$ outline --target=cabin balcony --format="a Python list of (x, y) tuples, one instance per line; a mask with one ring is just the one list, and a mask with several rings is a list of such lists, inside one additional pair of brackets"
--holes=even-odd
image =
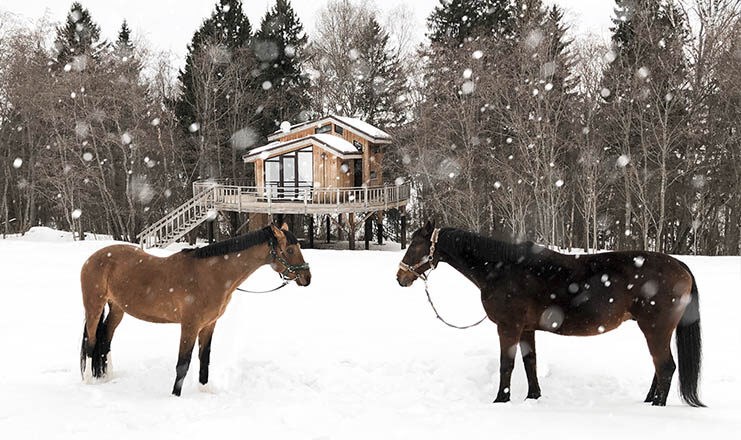
[(213, 196), (213, 205), (216, 210), (270, 214), (318, 214), (341, 213), (357, 213), (375, 211), (382, 211), (407, 205), (410, 197), (410, 184), (369, 187), (339, 187), (315, 188), (308, 184), (285, 186), (269, 184), (263, 186), (245, 185), (233, 182), (230, 178), (221, 180), (208, 180), (193, 182), (194, 196), (211, 189)]

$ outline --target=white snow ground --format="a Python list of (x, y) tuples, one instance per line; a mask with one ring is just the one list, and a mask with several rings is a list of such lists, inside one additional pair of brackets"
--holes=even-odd
[[(112, 241), (72, 242), (69, 234), (37, 228), (25, 237), (0, 240), (0, 348), (0, 439), (176, 438), (230, 437), (320, 439), (493, 439), (510, 437), (547, 439), (726, 438), (741, 431), (741, 257), (681, 257), (696, 274), (700, 292), (704, 347), (704, 365), (701, 395), (709, 409), (690, 408), (678, 400), (675, 379), (667, 408), (655, 408), (642, 403), (654, 371), (642, 335), (632, 321), (603, 336), (583, 338), (537, 333), (538, 367), (543, 396), (539, 401), (524, 401), (526, 382), (520, 360), (515, 369), (511, 404), (491, 404), (498, 380), (498, 346), (495, 326), (488, 322), (470, 331), (451, 330), (435, 320), (420, 284), (403, 290), (394, 279), (401, 252), (304, 251), (314, 274), (309, 288), (292, 285), (276, 293), (260, 295), (237, 293), (216, 328), (212, 350), (210, 391), (200, 391), (197, 382), (197, 357), (193, 361), (180, 399), (170, 395), (174, 378), (179, 329), (176, 325), (151, 324), (126, 316), (113, 341), (113, 374), (109, 382), (86, 385), (80, 381), (78, 357), (83, 318), (79, 286), (79, 268), (89, 255)], [(475, 288), (449, 267), (443, 264), (431, 277), (431, 291), (442, 314), (455, 323), (472, 323), (484, 314)], [(264, 267), (245, 284), (254, 289), (277, 286), (277, 275)]]

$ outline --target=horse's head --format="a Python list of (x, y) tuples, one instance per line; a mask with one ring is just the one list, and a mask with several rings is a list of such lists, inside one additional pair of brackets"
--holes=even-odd
[(271, 224), (271, 228), (275, 241), (271, 243), (271, 254), (272, 258), (271, 267), (282, 276), (285, 280), (295, 280), (298, 285), (303, 286), (308, 286), (311, 281), (311, 275), (308, 263), (306, 263), (302, 255), (299, 244), (295, 237), (288, 229), (287, 225), (284, 223), (280, 229)]
[(412, 237), (411, 242), (400, 264), (397, 274), (397, 281), (403, 287), (409, 287), (417, 278), (424, 277), (424, 273), (430, 269), (436, 267), (439, 257), (435, 252), (435, 246), (439, 229), (436, 229), (434, 222), (428, 221), (425, 226), (415, 231)]

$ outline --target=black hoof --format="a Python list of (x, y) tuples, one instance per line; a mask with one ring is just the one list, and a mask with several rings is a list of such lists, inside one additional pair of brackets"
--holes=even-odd
[(527, 395), (527, 399), (532, 399), (536, 400), (540, 398), (541, 396), (541, 394), (539, 393), (530, 393)]
[(494, 401), (492, 402), (495, 403), (502, 403), (509, 402), (510, 400), (510, 396), (508, 395), (498, 395)]

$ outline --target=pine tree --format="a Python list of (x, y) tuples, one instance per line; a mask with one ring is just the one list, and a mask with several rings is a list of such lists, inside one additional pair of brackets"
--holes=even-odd
[(257, 58), (261, 61), (259, 83), (264, 92), (261, 99), (263, 107), (260, 129), (262, 135), (266, 136), (273, 132), (283, 120), (300, 121), (307, 118), (307, 113), (310, 103), (308, 94), (309, 80), (302, 72), (305, 48), (308, 39), (302, 25), (289, 0), (277, 0), (273, 8), (266, 13), (262, 20), (260, 28), (255, 36), (253, 45)]
[(614, 208), (624, 213), (622, 217), (627, 240), (639, 239), (639, 246), (662, 250), (665, 242), (666, 214), (673, 204), (669, 202), (671, 187), (681, 180), (677, 174), (682, 167), (687, 173), (687, 165), (680, 162), (688, 155), (687, 128), (687, 62), (684, 50), (688, 34), (684, 18), (673, 1), (661, 2), (650, 0), (616, 0), (617, 5), (612, 37), (613, 49), (607, 56), (609, 64), (604, 75), (603, 104), (605, 149), (612, 155), (630, 158), (629, 164), (622, 169), (623, 179), (622, 195), (625, 199)]
[(510, 0), (456, 0), (452, 1), (440, 0), (440, 5), (436, 6), (427, 21), (429, 30), (428, 36), (433, 43), (451, 42), (455, 44), (461, 43), (468, 38), (483, 35), (507, 34), (509, 30), (508, 24), (511, 23), (512, 9)]
[[(99, 40), (100, 36), (100, 28), (93, 20), (88, 10), (78, 2), (73, 3), (67, 16), (65, 25), (57, 28), (56, 32), (55, 47), (57, 51), (57, 60), (58, 64), (63, 65), (73, 60), (74, 57), (85, 55), (93, 57), (97, 56), (97, 49), (100, 44)], [(78, 64), (77, 68), (81, 70), (85, 67)]]
[(180, 98), (175, 104), (176, 115), (185, 130), (199, 120), (195, 105), (195, 99), (193, 71), (195, 59), (207, 45), (211, 44), (224, 46), (228, 51), (219, 52), (228, 55), (233, 50), (249, 47), (251, 36), (251, 26), (247, 17), (243, 11), (241, 0), (219, 0), (211, 16), (203, 22), (201, 26), (194, 34), (189, 46), (184, 69), (180, 71), (178, 78), (182, 89), (182, 94)]
[(358, 59), (362, 73), (359, 84), (357, 110), (355, 115), (372, 124), (387, 128), (391, 126), (400, 126), (406, 119), (406, 105), (399, 98), (404, 96), (406, 81), (402, 65), (397, 54), (392, 53), (389, 43), (389, 35), (381, 27), (375, 18), (371, 17), (359, 33), (358, 48)]

